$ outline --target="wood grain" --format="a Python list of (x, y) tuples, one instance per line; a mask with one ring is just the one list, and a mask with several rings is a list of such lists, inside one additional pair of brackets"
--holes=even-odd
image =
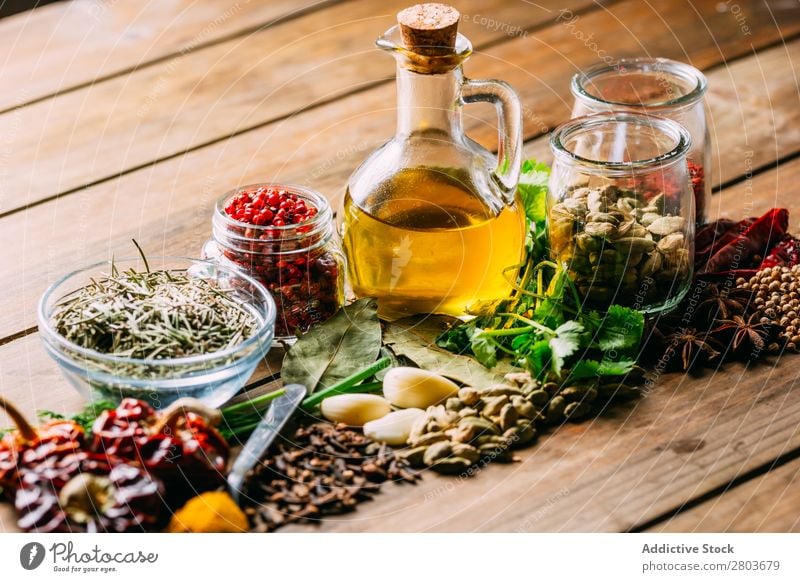
[(648, 530), (659, 532), (800, 532), (800, 460), (795, 460), (770, 471), (764, 475), (741, 484)]
[[(389, 0), (379, 5), (364, 1), (340, 4), (244, 37), (235, 38), (188, 54), (180, 54), (155, 65), (0, 116), (0, 135), (7, 136), (7, 164), (16, 168), (5, 175), (5, 188), (15, 196), (5, 201), (2, 210), (7, 211), (120, 173), (250, 128), (394, 76), (391, 58), (379, 55), (373, 40), (393, 24), (396, 12), (407, 5), (407, 0)], [(469, 14), (491, 14), (498, 22), (524, 27), (554, 19), (554, 13), (530, 5), (499, 0), (465, 0), (462, 10)], [(512, 38), (504, 31), (468, 21), (462, 27), (476, 45)], [(567, 6), (589, 5), (591, 0), (572, 0)], [(544, 3), (554, 7), (561, 2), (549, 0)]]
[[(114, 255), (127, 256), (133, 252), (130, 239), (136, 237), (154, 257), (160, 254), (196, 256), (210, 232), (209, 224), (215, 198), (235, 185), (263, 181), (265, 176), (278, 181), (301, 183), (318, 189), (337, 205), (348, 176), (369, 150), (378, 146), (394, 129), (393, 109), (385, 104), (392, 88), (387, 86), (354, 96), (168, 162), (162, 163), (13, 215), (0, 218), (0, 264), (15, 266), (0, 271), (0, 283), (8, 292), (0, 295), (0, 338), (35, 325), (34, 306), (46, 286), (69, 269)], [(791, 72), (798, 64), (790, 59), (789, 52), (797, 58), (800, 41), (795, 41), (787, 47), (776, 47), (710, 72), (710, 105), (716, 133), (727, 137), (718, 140), (713, 175), (719, 180), (745, 173), (800, 149), (800, 108), (794, 106), (791, 97), (796, 88)], [(544, 84), (513, 67), (506, 69), (521, 92), (549, 92), (549, 86), (566, 88), (568, 75), (553, 65)], [(472, 134), (488, 144), (494, 141), (494, 129), (483, 120), (469, 116), (465, 121)], [(557, 120), (559, 97), (528, 97), (551, 123)], [(549, 161), (547, 139), (539, 139), (526, 146), (526, 155)], [(771, 109), (772, 123), (749, 122), (749, 110)], [(474, 76), (483, 76), (485, 59), (474, 59)], [(776, 137), (774, 126), (787, 128)], [(563, 107), (561, 115), (569, 116), (569, 107)], [(740, 99), (740, 85), (748, 100)]]
[(209, 1), (187, 0), (150, 1), (120, 0), (106, 2), (95, 0), (77, 0), (68, 2), (61, 2), (0, 20), (0, 54), (2, 58), (0, 69), (0, 111), (93, 82), (132, 68), (143, 68), (153, 61), (178, 53), (184, 54), (231, 36), (267, 26), (277, 20), (331, 2), (318, 0), (272, 0), (268, 1), (222, 0)]

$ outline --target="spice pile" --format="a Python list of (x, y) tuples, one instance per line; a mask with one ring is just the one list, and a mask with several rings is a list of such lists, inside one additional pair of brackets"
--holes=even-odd
[(342, 292), (340, 282), (341, 264), (329, 241), (333, 228), (312, 201), (284, 188), (262, 186), (239, 191), (224, 205), (223, 214), (236, 222), (221, 221), (215, 225), (215, 237), (225, 258), (250, 274), (265, 286), (271, 294), (277, 305), (276, 336), (287, 336), (306, 331), (312, 326), (326, 320), (333, 315), (342, 303)]
[(660, 194), (647, 198), (633, 191), (610, 186), (592, 188), (580, 187), (573, 189), (567, 198), (550, 209), (551, 253), (556, 260), (567, 264), (580, 293), (591, 306), (606, 307), (613, 298), (624, 304), (648, 304), (666, 302), (668, 294), (678, 295), (689, 283), (689, 249), (685, 232), (687, 225), (684, 217), (673, 215), (665, 210), (665, 194)]
[(0, 485), (3, 495), (14, 502), (19, 517), (18, 526), (27, 531), (50, 532), (106, 532), (156, 531), (164, 526), (172, 512), (198, 493), (218, 488), (224, 482), (229, 446), (212, 425), (217, 417), (216, 412), (193, 400), (180, 401), (159, 415), (143, 402), (125, 398), (116, 409), (103, 411), (97, 418), (89, 435), (75, 420), (53, 419), (34, 429), (9, 402), (0, 397), (0, 405), (16, 423), (17, 429), (6, 434), (0, 442)]
[(408, 469), (407, 462), (395, 455), (392, 449), (374, 442), (360, 433), (341, 425), (319, 423), (297, 429), (290, 441), (276, 444), (267, 458), (255, 468), (248, 479), (247, 506), (244, 510), (256, 531), (270, 531), (293, 522), (317, 520), (327, 515), (334, 515), (353, 511), (359, 503), (372, 499), (386, 480), (414, 483), (418, 477)]
[[(528, 446), (548, 427), (559, 425), (566, 421), (579, 421), (585, 419), (613, 399), (629, 399), (639, 396), (639, 388), (618, 382), (602, 382), (586, 381), (560, 385), (554, 382), (539, 383), (526, 372), (506, 374), (504, 383), (475, 388), (471, 387), (460, 388), (456, 396), (448, 398), (445, 403), (431, 406), (412, 425), (408, 440), (409, 448), (400, 453), (415, 467), (429, 467), (443, 474), (469, 474), (472, 467), (493, 461), (508, 462), (513, 460), (512, 449)], [(638, 372), (629, 376), (627, 380), (641, 379)]]
[(644, 354), (657, 362), (658, 368), (693, 370), (731, 360), (751, 361), (787, 350), (797, 350), (800, 340), (800, 302), (797, 297), (800, 293), (800, 242), (788, 233), (788, 210), (775, 208), (760, 217), (734, 221), (721, 219), (699, 230), (696, 239), (695, 266), (697, 274), (693, 286), (681, 305), (672, 313), (656, 319)]

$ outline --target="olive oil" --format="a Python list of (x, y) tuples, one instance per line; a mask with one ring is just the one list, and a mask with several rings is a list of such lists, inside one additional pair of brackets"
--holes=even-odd
[(478, 194), (478, 189), (463, 171), (426, 168), (402, 169), (372, 190), (360, 205), (355, 203), (348, 190), (345, 197), (342, 221), (343, 242), (348, 259), (349, 280), (355, 294), (364, 297), (378, 297), (380, 314), (391, 317), (420, 313), (442, 313), (458, 315), (483, 311), (508, 295), (523, 255), (525, 220), (518, 204), (509, 205)]

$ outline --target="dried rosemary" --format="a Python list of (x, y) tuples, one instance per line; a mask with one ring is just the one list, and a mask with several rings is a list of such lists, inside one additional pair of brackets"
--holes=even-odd
[(54, 327), (64, 338), (82, 347), (113, 355), (141, 359), (169, 359), (216, 352), (239, 344), (253, 334), (257, 327), (256, 317), (231, 298), (229, 294), (203, 279), (189, 277), (184, 272), (163, 270), (140, 272), (133, 269), (120, 273), (112, 265), (112, 271), (64, 298), (56, 304), (52, 317)]

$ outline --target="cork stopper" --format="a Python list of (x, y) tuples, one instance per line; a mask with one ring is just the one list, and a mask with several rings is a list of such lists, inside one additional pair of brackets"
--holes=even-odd
[(397, 18), (400, 27), (402, 39), (406, 48), (419, 54), (430, 56), (436, 56), (454, 53), (460, 13), (454, 8), (441, 3), (420, 4), (407, 8), (398, 13)]

